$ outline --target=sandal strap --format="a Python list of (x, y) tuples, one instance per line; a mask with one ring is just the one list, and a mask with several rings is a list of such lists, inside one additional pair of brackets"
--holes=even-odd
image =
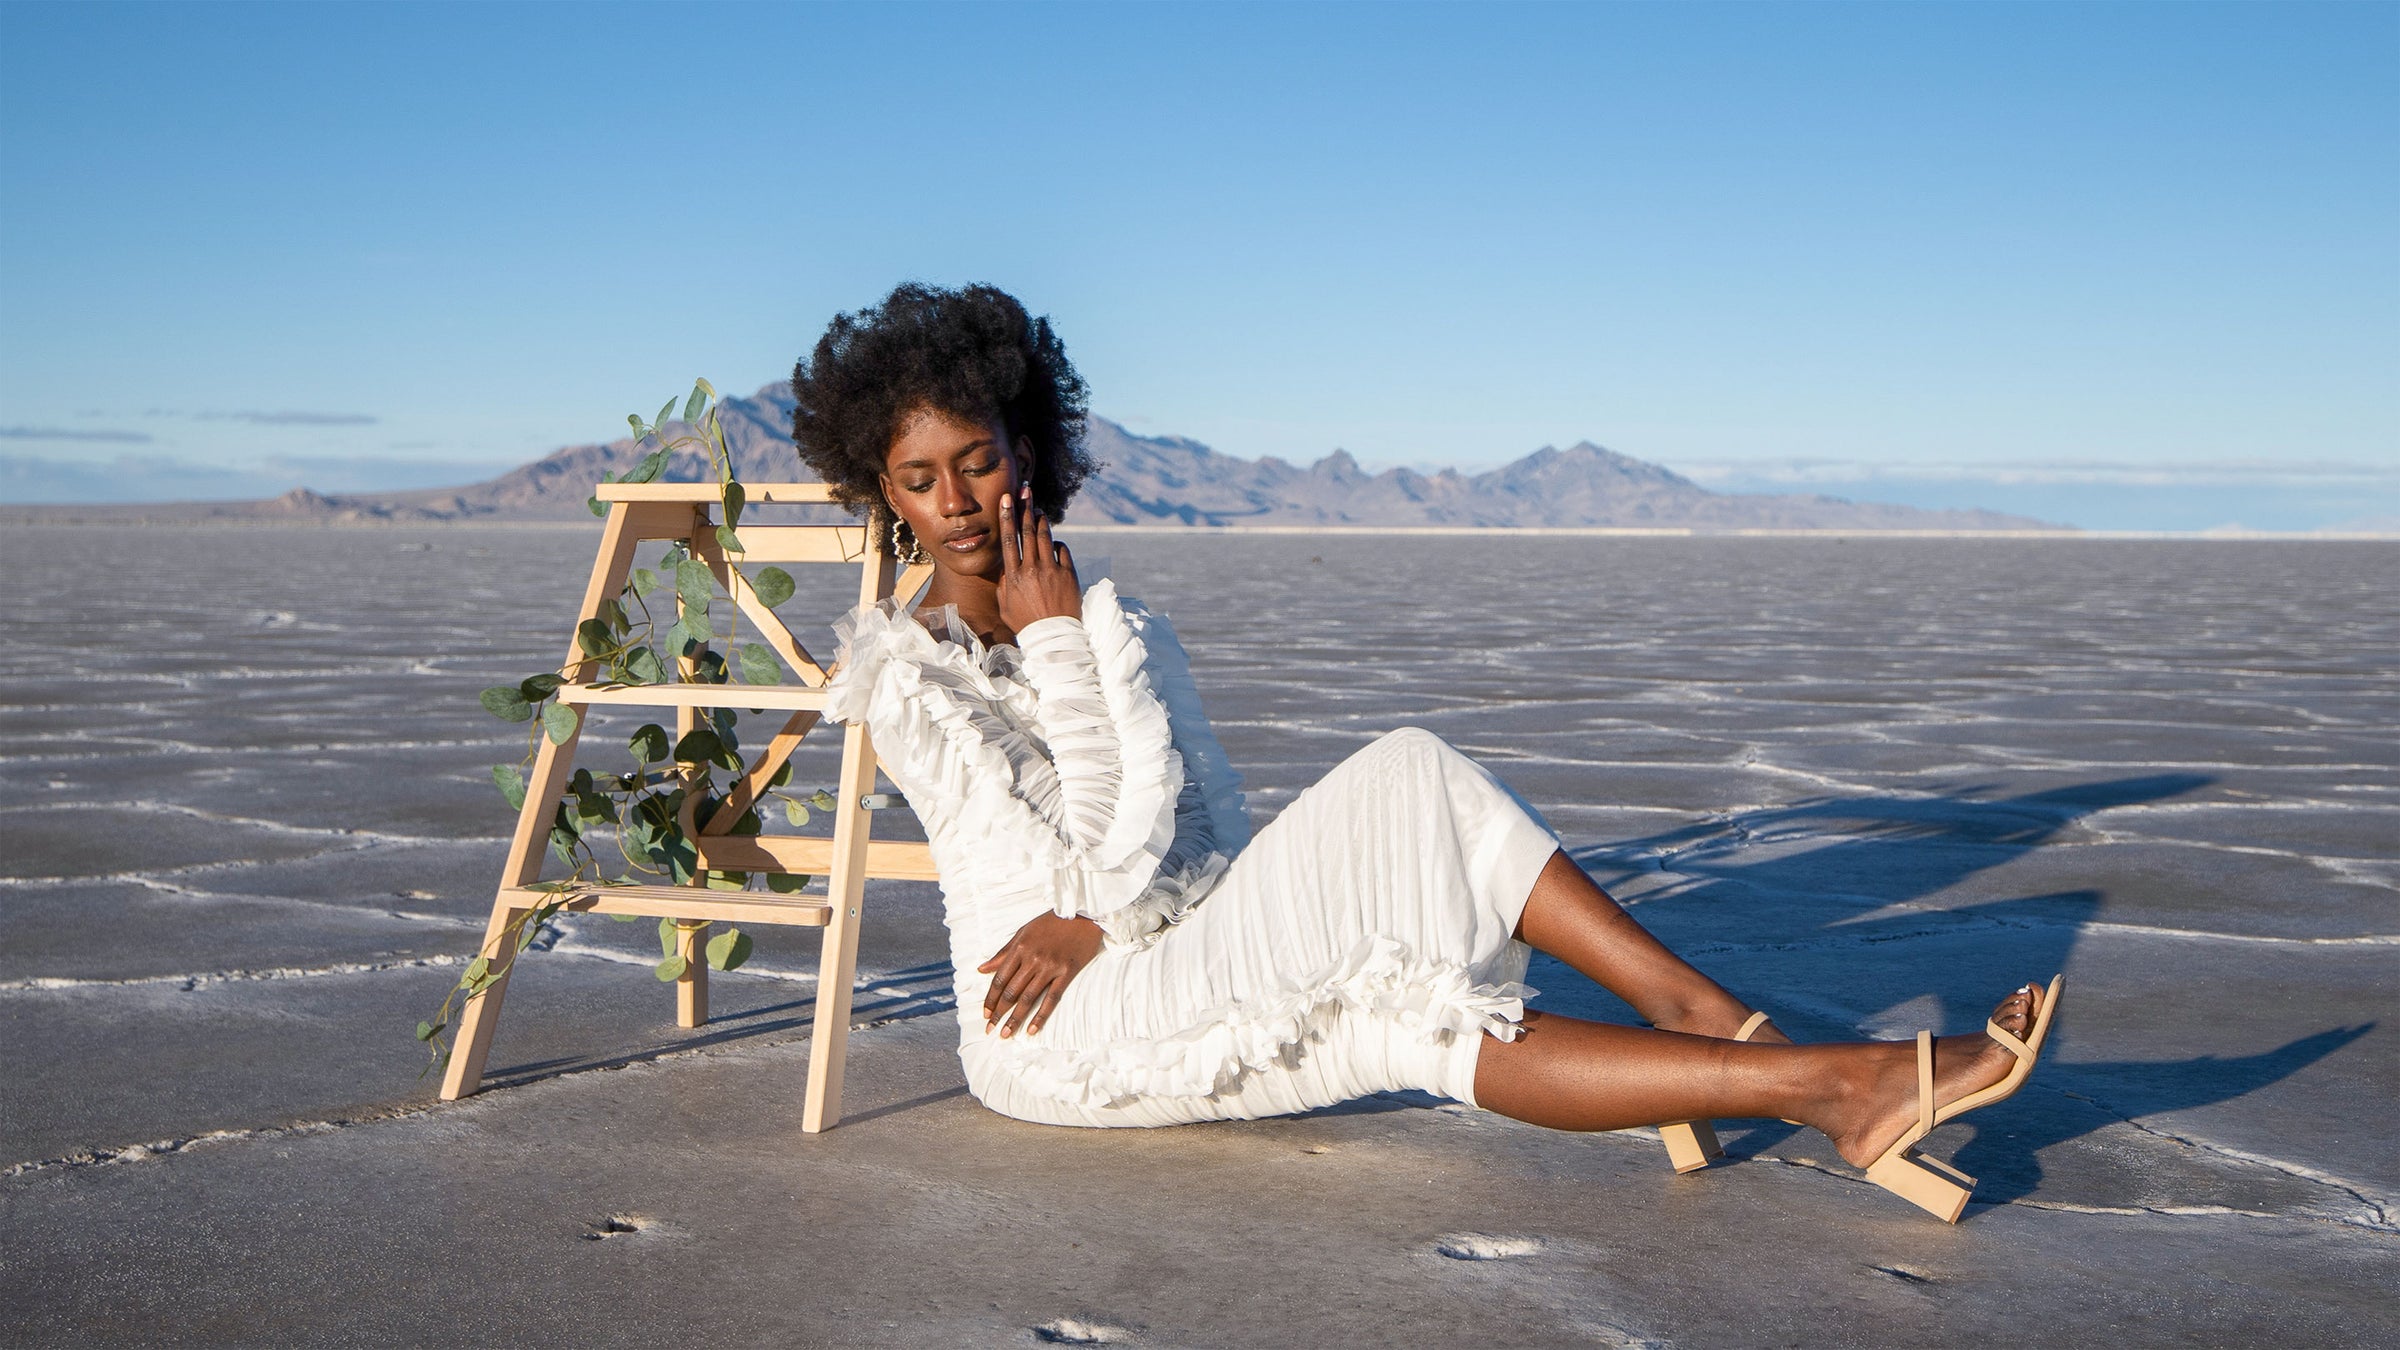
[(2036, 1054), (2027, 1043), (1998, 1025), (1997, 1022), (1987, 1021), (1986, 1034), (2003, 1045), (2019, 1060), (2032, 1060)]
[(1931, 1132), (1935, 1123), (1933, 1032), (1928, 1029), (1917, 1033), (1918, 1079), (1920, 1138)]
[(1758, 1029), (1769, 1021), (1769, 1014), (1763, 1011), (1755, 1011), (1745, 1022), (1733, 1038), (1736, 1042), (1746, 1042)]

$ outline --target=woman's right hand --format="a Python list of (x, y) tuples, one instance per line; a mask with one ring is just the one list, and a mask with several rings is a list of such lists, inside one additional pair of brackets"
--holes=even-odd
[(1014, 633), (1051, 616), (1081, 618), (1081, 589), (1067, 545), (1052, 541), (1048, 520), (1030, 504), (1030, 487), (1002, 499), (999, 528), (1003, 574), (997, 588), (1001, 621)]

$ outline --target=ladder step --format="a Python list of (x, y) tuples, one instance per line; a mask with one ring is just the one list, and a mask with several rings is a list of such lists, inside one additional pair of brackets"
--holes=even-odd
[[(826, 897), (655, 885), (576, 885), (566, 906), (571, 911), (651, 917), (814, 927), (828, 926), (833, 908)], [(548, 902), (552, 893), (536, 887), (513, 887), (502, 890), (501, 899), (513, 906), (529, 907)]]
[(609, 704), (669, 707), (822, 710), (825, 702), (824, 690), (797, 685), (715, 684), (676, 682), (645, 685), (605, 684), (561, 684), (554, 693), (562, 705)]

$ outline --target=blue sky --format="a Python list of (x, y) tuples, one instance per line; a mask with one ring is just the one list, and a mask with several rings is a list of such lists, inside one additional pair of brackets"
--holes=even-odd
[(1106, 416), (1238, 454), (1480, 467), (1585, 438), (1725, 486), (2027, 510), (2093, 527), (2313, 526), (2400, 514), (2400, 14), (2395, 4), (1379, 6), (8, 5), (0, 24), (0, 500), (414, 486), (482, 477), (568, 442), (605, 438), (699, 374), (743, 392), (784, 375), (833, 312), (870, 303), (900, 278), (1001, 283), (1056, 319)]

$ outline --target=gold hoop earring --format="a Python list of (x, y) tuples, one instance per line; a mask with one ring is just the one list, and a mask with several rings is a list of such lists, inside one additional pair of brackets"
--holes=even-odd
[(895, 559), (903, 564), (914, 565), (928, 561), (927, 556), (918, 545), (912, 529), (909, 533), (908, 546), (904, 551), (902, 541), (903, 522), (896, 517), (892, 521), (890, 536), (890, 552)]

